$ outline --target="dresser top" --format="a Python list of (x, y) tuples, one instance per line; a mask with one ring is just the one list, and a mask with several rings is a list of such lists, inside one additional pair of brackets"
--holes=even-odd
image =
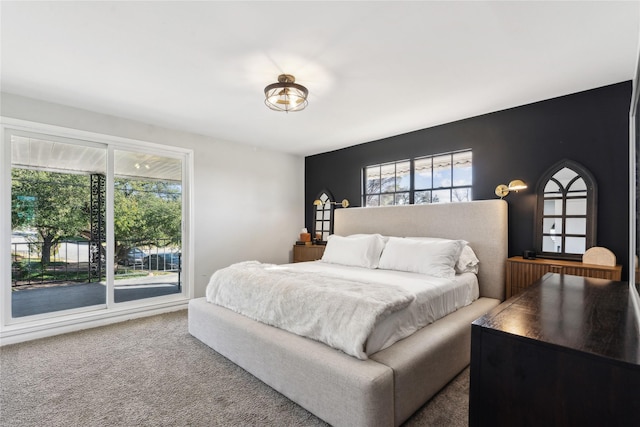
[(634, 364), (640, 364), (640, 337), (629, 293), (629, 283), (560, 274), (549, 273), (523, 292), (506, 301), (484, 316), (473, 322), (474, 327), (480, 327), (570, 349), (589, 353)]

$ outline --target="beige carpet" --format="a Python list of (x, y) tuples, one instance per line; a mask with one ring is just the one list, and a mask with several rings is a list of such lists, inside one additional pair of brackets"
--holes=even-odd
[[(187, 315), (186, 310), (9, 346), (0, 347), (0, 423), (4, 426), (209, 426), (322, 426), (326, 424), (189, 335), (187, 331)], [(406, 422), (406, 426), (466, 426), (468, 405), (468, 368)]]

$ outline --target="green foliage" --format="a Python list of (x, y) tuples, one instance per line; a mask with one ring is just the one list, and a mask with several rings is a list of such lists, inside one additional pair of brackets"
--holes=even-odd
[[(49, 262), (51, 249), (62, 240), (74, 236), (87, 235), (90, 228), (90, 177), (86, 175), (50, 172), (35, 170), (12, 168), (12, 229), (36, 229), (42, 241), (42, 261), (44, 265)], [(116, 242), (116, 258), (121, 257), (128, 247), (133, 246), (130, 242), (138, 244), (153, 244), (159, 240), (164, 240), (178, 245), (181, 240), (181, 185), (169, 182), (136, 180), (128, 178), (116, 178), (114, 197), (114, 231)]]
[(13, 261), (13, 268), (14, 272), (12, 273), (12, 277), (17, 280), (24, 280), (29, 278), (32, 271), (32, 264), (27, 260), (21, 259), (23, 260)]
[(49, 263), (51, 248), (64, 238), (78, 234), (80, 230), (85, 229), (89, 219), (86, 207), (89, 201), (89, 177), (85, 175), (66, 174), (27, 169), (13, 169), (12, 170), (12, 229), (29, 228), (37, 230), (42, 242), (42, 263)]
[(43, 239), (49, 237), (57, 241), (62, 238), (76, 234), (88, 223), (88, 214), (85, 210), (89, 200), (89, 177), (85, 175), (76, 175), (15, 168), (12, 171), (12, 228), (35, 228)]
[(141, 243), (152, 243), (158, 240), (167, 240), (175, 244), (179, 244), (181, 240), (181, 185), (157, 181), (141, 181), (122, 178), (117, 178), (115, 184), (116, 190), (114, 194), (114, 232), (117, 241), (132, 241)]

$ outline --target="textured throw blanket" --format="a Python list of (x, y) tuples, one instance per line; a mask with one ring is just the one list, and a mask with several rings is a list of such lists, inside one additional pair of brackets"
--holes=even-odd
[(207, 301), (230, 309), (253, 319), (324, 343), (360, 359), (368, 359), (365, 350), (366, 340), (379, 320), (409, 305), (416, 298), (413, 294), (399, 287), (360, 282), (318, 274), (303, 273), (272, 264), (262, 264), (253, 260), (232, 265), (213, 273), (207, 288), (206, 295)]

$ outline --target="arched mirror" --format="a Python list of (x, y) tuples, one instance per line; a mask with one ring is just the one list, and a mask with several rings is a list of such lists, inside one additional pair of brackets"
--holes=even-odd
[(326, 241), (329, 235), (332, 234), (333, 228), (333, 213), (334, 205), (330, 202), (334, 199), (328, 190), (323, 190), (317, 197), (314, 206), (313, 238), (316, 239), (320, 237), (322, 241)]
[(535, 234), (536, 250), (539, 256), (548, 258), (581, 260), (584, 251), (596, 245), (597, 186), (591, 173), (581, 165), (569, 160), (563, 160), (550, 168), (541, 178), (537, 186), (537, 204)]

